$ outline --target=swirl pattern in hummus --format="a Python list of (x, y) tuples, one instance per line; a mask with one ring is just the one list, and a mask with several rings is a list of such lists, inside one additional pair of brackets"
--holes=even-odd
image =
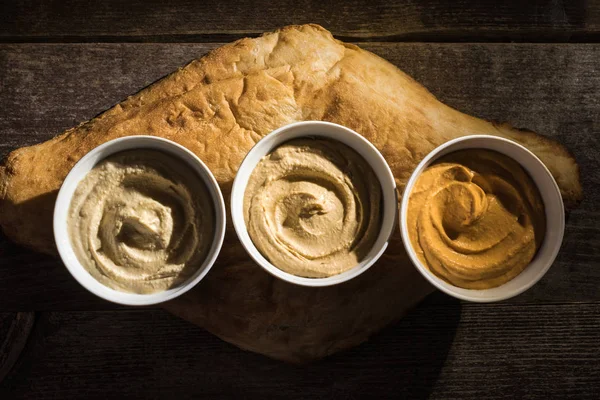
[(282, 145), (261, 160), (253, 171), (246, 188), (244, 200), (244, 215), (249, 234), (256, 247), (273, 265), (286, 272), (303, 277), (327, 277), (341, 273), (357, 265), (371, 249), (380, 231), (382, 191), (379, 181), (368, 163), (355, 151), (342, 143), (319, 139), (295, 139)]
[(78, 185), (70, 205), (69, 216), (69, 234), (77, 258), (93, 277), (108, 287), (121, 291), (139, 293), (151, 293), (168, 289), (184, 281), (192, 275), (204, 260), (210, 247), (215, 226), (212, 200), (201, 178), (182, 161), (157, 150), (130, 150), (108, 157), (92, 169)]
[(507, 156), (491, 151), (470, 149), (449, 154), (425, 170), (418, 179), (410, 195), (407, 218), (410, 241), (420, 260), (436, 275), (456, 286), (471, 289), (484, 289), (499, 286), (514, 278), (530, 263), (541, 244), (545, 233), (545, 212), (542, 200), (536, 185), (519, 164)]

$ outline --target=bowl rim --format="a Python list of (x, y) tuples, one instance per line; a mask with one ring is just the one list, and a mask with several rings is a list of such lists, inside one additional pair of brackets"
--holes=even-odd
[[(433, 286), (452, 297), (472, 302), (482, 303), (502, 301), (519, 295), (534, 286), (549, 270), (557, 256), (564, 236), (565, 220), (564, 205), (558, 184), (544, 163), (534, 154), (524, 146), (512, 140), (498, 136), (478, 134), (459, 137), (446, 142), (429, 152), (413, 171), (403, 191), (401, 199), (399, 221), (401, 236), (406, 251), (415, 267)], [(409, 238), (407, 223), (407, 211), (410, 194), (418, 178), (427, 167), (441, 157), (456, 151), (469, 149), (486, 149), (502, 153), (515, 161), (529, 174), (539, 191), (545, 206), (546, 228), (544, 239), (534, 258), (519, 275), (502, 285), (492, 288), (479, 290), (462, 288), (451, 284), (438, 277), (425, 266), (418, 258)], [(524, 273), (534, 263), (540, 264), (538, 271), (520, 285), (508, 285)], [(517, 151), (537, 165), (541, 175), (533, 175), (530, 169), (514, 158)], [(559, 215), (554, 214), (549, 217), (550, 201), (555, 202)], [(478, 145), (456, 148), (469, 142), (480, 143), (486, 143), (485, 146)], [(512, 154), (508, 154), (497, 147), (502, 145), (511, 148)], [(543, 178), (546, 184), (550, 183), (547, 193), (540, 186)], [(551, 235), (548, 234), (552, 229), (556, 229)], [(553, 244), (549, 244), (549, 240), (553, 240)]]
[[(253, 260), (272, 276), (293, 284), (310, 287), (320, 287), (336, 285), (350, 280), (360, 275), (366, 271), (379, 259), (386, 249), (396, 228), (398, 209), (398, 194), (393, 174), (383, 156), (375, 146), (365, 138), (350, 128), (327, 121), (302, 121), (285, 125), (269, 133), (259, 140), (246, 155), (241, 163), (233, 183), (230, 206), (232, 222), (238, 238), (247, 252)], [(255, 167), (262, 158), (287, 141), (301, 137), (308, 138), (322, 138), (340, 142), (351, 148), (364, 158), (374, 171), (380, 182), (382, 190), (382, 224), (377, 238), (373, 246), (365, 258), (353, 268), (332, 276), (320, 278), (311, 278), (298, 276), (281, 270), (267, 260), (257, 249), (247, 231), (243, 209), (243, 201), (248, 180)]]
[[(226, 225), (226, 215), (224, 199), (218, 183), (209, 168), (192, 151), (173, 141), (159, 137), (147, 135), (130, 135), (108, 141), (94, 148), (84, 155), (71, 169), (65, 178), (59, 190), (53, 212), (53, 227), (54, 239), (61, 259), (69, 272), (86, 290), (103, 299), (118, 304), (133, 306), (153, 305), (174, 299), (190, 290), (200, 282), (211, 269), (218, 256), (224, 240)], [(97, 280), (82, 266), (74, 252), (68, 232), (68, 213), (74, 192), (79, 184), (94, 166), (111, 155), (124, 151), (137, 149), (150, 149), (164, 152), (186, 164), (202, 180), (209, 191), (214, 208), (215, 218), (215, 231), (211, 246), (206, 257), (195, 273), (186, 280), (176, 286), (163, 291), (145, 294), (125, 292), (110, 288)]]

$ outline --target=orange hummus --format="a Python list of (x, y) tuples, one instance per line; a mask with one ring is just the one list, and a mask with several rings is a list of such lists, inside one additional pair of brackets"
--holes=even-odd
[(545, 210), (539, 191), (530, 177), (517, 162), (502, 154), (493, 151), (469, 149), (456, 152), (443, 157), (424, 171), (418, 179), (410, 195), (407, 218), (410, 241), (420, 260), (437, 276), (456, 286), (471, 289), (486, 289), (502, 285), (521, 273), (534, 257), (542, 242), (545, 231)]

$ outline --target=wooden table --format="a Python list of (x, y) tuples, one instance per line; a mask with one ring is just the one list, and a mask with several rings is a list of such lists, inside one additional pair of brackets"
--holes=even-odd
[(0, 156), (19, 146), (35, 144), (90, 118), (157, 79), (221, 43), (293, 23), (318, 22), (344, 40), (353, 42), (386, 58), (417, 79), (447, 104), (479, 117), (513, 123), (557, 138), (574, 153), (581, 167), (585, 198), (580, 207), (570, 213), (563, 247), (556, 263), (540, 283), (523, 295), (502, 303), (485, 305), (463, 303), (436, 292), (402, 320), (358, 347), (309, 366), (291, 366), (240, 350), (159, 309), (124, 308), (99, 300), (78, 286), (58, 260), (23, 249), (0, 237), (0, 398), (77, 398), (131, 396), (150, 398), (193, 397), (224, 398), (358, 398), (366, 396), (424, 398), (599, 398), (600, 384), (600, 43), (600, 5), (584, 1), (479, 1), (351, 0), (335, 4), (325, 1), (146, 1), (56, 1), (3, 4), (0, 13)]

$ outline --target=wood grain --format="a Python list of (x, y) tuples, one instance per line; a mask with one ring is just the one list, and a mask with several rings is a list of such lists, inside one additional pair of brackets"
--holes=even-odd
[(15, 313), (0, 313), (0, 383), (11, 370), (17, 361), (29, 337), (35, 318), (34, 313), (30, 312), (19, 312)]
[[(600, 297), (597, 284), (600, 280), (600, 271), (597, 267), (600, 255), (600, 161), (596, 154), (600, 130), (597, 93), (600, 88), (600, 72), (596, 67), (600, 54), (600, 45), (520, 44), (398, 44), (370, 43), (363, 46), (396, 64), (426, 86), (444, 102), (465, 112), (488, 119), (505, 121), (556, 137), (573, 151), (581, 166), (585, 198), (581, 206), (570, 215), (562, 251), (553, 268), (535, 288), (510, 301), (525, 303), (551, 301), (597, 301)], [(217, 44), (16, 44), (0, 46), (0, 70), (4, 71), (0, 87), (0, 153), (4, 154), (16, 147), (40, 142), (100, 112), (188, 61), (217, 46)], [(0, 310), (13, 311), (21, 310), (112, 309), (113, 305), (96, 299), (80, 288), (56, 259), (34, 254), (0, 239)]]
[(98, 398), (129, 397), (162, 398), (391, 398), (474, 398), (503, 399), (594, 398), (600, 388), (599, 304), (511, 305), (462, 305), (454, 300), (442, 305), (427, 302), (414, 310), (400, 322), (386, 329), (359, 347), (304, 367), (283, 364), (251, 353), (243, 352), (205, 332), (160, 310), (107, 312), (51, 312), (40, 315), (21, 362), (0, 385), (0, 398)]
[(0, 233), (0, 312), (5, 311), (15, 312), (21, 310), (35, 311), (56, 310), (103, 310), (120, 308), (120, 306), (101, 300), (84, 289), (69, 273), (60, 260), (46, 255), (39, 254), (11, 243)]
[(432, 41), (518, 41), (533, 42), (596, 41), (600, 39), (600, 6), (597, 2), (584, 0), (566, 1), (535, 0), (531, 1), (459, 0), (450, 2), (442, 0), (402, 0), (298, 1), (258, 2), (249, 0), (187, 1), (132, 0), (125, 2), (117, 0), (103, 1), (52, 0), (43, 2), (5, 2), (0, 13), (0, 40), (7, 42), (55, 41), (98, 42), (144, 41), (193, 42), (227, 41), (246, 36), (253, 36), (288, 24), (317, 23), (332, 31), (338, 37), (345, 40)]
[[(465, 112), (488, 119), (503, 120), (556, 137), (573, 150), (581, 166), (585, 198), (581, 207), (570, 215), (563, 248), (555, 265), (536, 287), (511, 301), (523, 304), (463, 305), (437, 292), (398, 323), (357, 348), (307, 367), (291, 367), (238, 349), (160, 310), (118, 310), (107, 312), (43, 312), (21, 359), (0, 386), (0, 398), (99, 398), (128, 396), (150, 398), (194, 397), (223, 398), (359, 398), (363, 397), (533, 399), (596, 398), (600, 387), (599, 310), (598, 300), (600, 237), (599, 103), (599, 45), (425, 44), (363, 43), (368, 49), (392, 61), (433, 91), (441, 100)], [(0, 45), (0, 157), (15, 147), (36, 143), (90, 118), (216, 45), (213, 41), (227, 41), (291, 23), (316, 22), (333, 31), (341, 39), (358, 41), (493, 42), (600, 42), (600, 3), (586, 0), (562, 1), (427, 0), (316, 2), (309, 1), (255, 2), (247, 0), (210, 2), (175, 1), (53, 1), (3, 2), (0, 6), (0, 42), (91, 42), (84, 45)], [(5, 337), (18, 310), (111, 309), (115, 306), (97, 299), (80, 288), (57, 260), (12, 245), (0, 238), (0, 311), (15, 311), (0, 315), (0, 343)], [(92, 42), (207, 42), (202, 44), (90, 44)]]

